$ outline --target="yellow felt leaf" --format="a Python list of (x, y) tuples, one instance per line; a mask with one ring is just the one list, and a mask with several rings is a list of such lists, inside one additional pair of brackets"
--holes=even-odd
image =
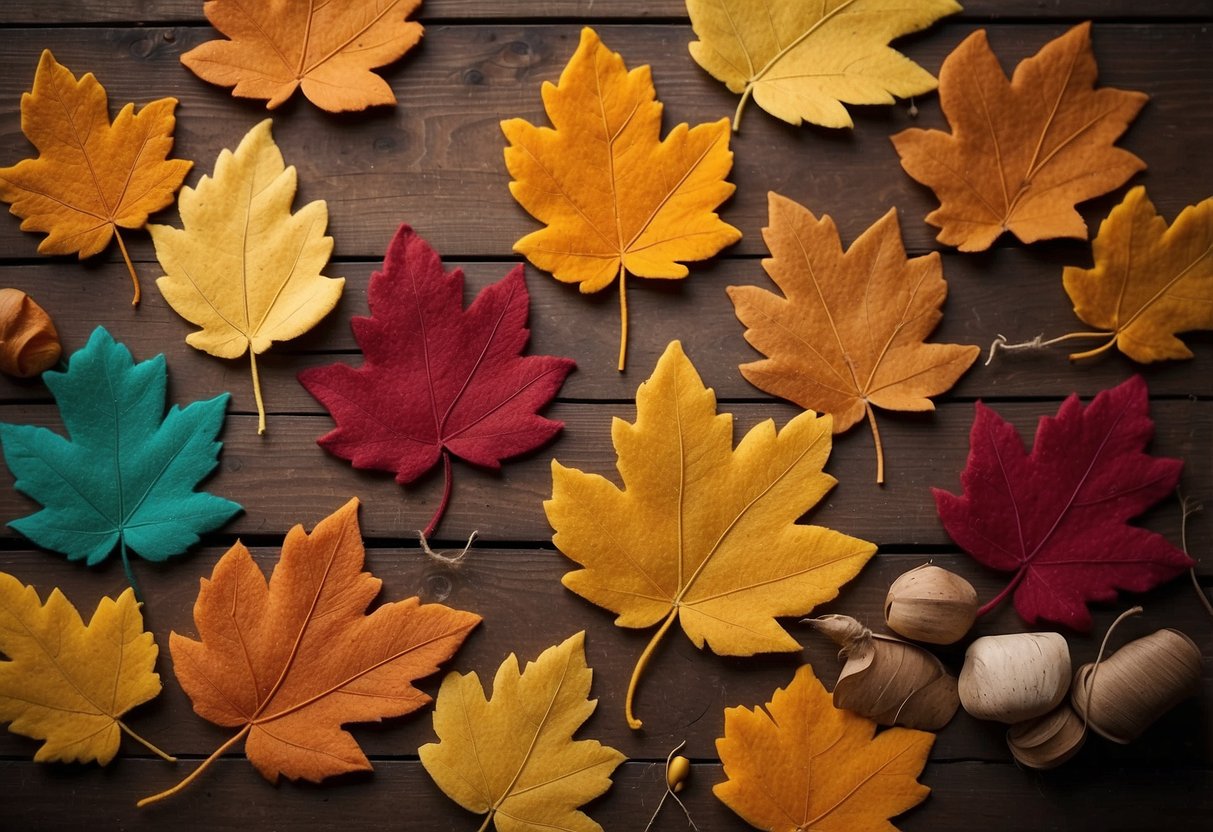
[(562, 282), (577, 283), (582, 293), (597, 292), (619, 279), (622, 325), (619, 370), (624, 370), (627, 337), (626, 274), (647, 278), (680, 279), (689, 273), (682, 261), (704, 260), (741, 238), (741, 232), (721, 220), (714, 211), (735, 189), (726, 179), (732, 164), (727, 121), (673, 128), (663, 141), (660, 136), (663, 105), (656, 98), (649, 65), (628, 71), (620, 55), (609, 50), (591, 28), (582, 30), (580, 45), (555, 85), (544, 82), (541, 95), (553, 128), (537, 127), (517, 117), (500, 123), (510, 145), (504, 153), (512, 179), (510, 191), (525, 210), (548, 226), (520, 238), (513, 249)]
[(588, 697), (593, 676), (584, 656), (584, 633), (577, 633), (560, 644), (547, 649), (521, 672), (515, 654), (508, 656), (495, 675), (492, 698), (488, 699), (477, 674), (448, 673), (440, 688), (432, 721), (440, 742), (423, 745), (418, 751), (425, 769), (448, 796), (473, 813), (488, 815), (480, 829), (487, 829), (490, 818), (501, 832), (520, 830), (566, 830), (570, 832), (600, 832), (601, 827), (577, 807), (609, 790), (611, 773), (625, 758), (623, 754), (594, 740), (573, 740), (573, 735), (597, 707)]
[(564, 575), (565, 587), (618, 614), (616, 625), (636, 629), (662, 624), (637, 665), (627, 699), (628, 723), (640, 727), (630, 712), (636, 681), (654, 647), (676, 619), (698, 648), (706, 644), (720, 655), (746, 656), (761, 652), (800, 650), (799, 644), (773, 619), (778, 616), (801, 615), (836, 596), (841, 585), (855, 576), (875, 551), (875, 545), (825, 528), (795, 522), (830, 490), (836, 481), (822, 470), (831, 449), (830, 417), (807, 412), (796, 416), (779, 432), (771, 419), (754, 427), (733, 450), (733, 416), (717, 413), (714, 393), (705, 386), (677, 341), (668, 346), (651, 378), (638, 388), (636, 423), (614, 419), (612, 433), (623, 490), (603, 477), (553, 463), (553, 497), (544, 503), (558, 549), (584, 568)]
[(1070, 356), (1073, 360), (1102, 352), (1115, 345), (1133, 360), (1144, 363), (1168, 359), (1190, 359), (1193, 354), (1175, 332), (1213, 329), (1213, 197), (1183, 209), (1170, 227), (1157, 212), (1142, 186), (1134, 187), (1102, 223), (1093, 244), (1094, 268), (1065, 267), (1062, 282), (1074, 305), (1075, 312), (1086, 324), (1106, 330), (1110, 340), (1098, 348)]
[(110, 762), (118, 751), (122, 731), (135, 736), (119, 719), (126, 711), (155, 697), (162, 690), (159, 676), (153, 669), (159, 652), (151, 634), (144, 631), (142, 616), (132, 588), (128, 588), (115, 600), (103, 597), (87, 626), (69, 600), (56, 587), (43, 605), (35, 589), (4, 573), (0, 573), (0, 652), (10, 661), (0, 661), (0, 721), (10, 723), (10, 731), (44, 741), (33, 757), (37, 762)]
[(940, 308), (948, 292), (937, 252), (908, 260), (899, 231), (896, 209), (891, 209), (843, 251), (837, 227), (827, 215), (818, 220), (808, 209), (773, 192), (769, 196), (769, 224), (762, 232), (772, 256), (763, 260), (763, 267), (782, 292), (782, 296), (755, 286), (730, 286), (727, 290), (739, 319), (746, 326), (745, 339), (768, 358), (740, 366), (743, 376), (760, 389), (831, 416), (835, 433), (847, 430), (867, 414), (877, 447), (877, 482), (883, 482), (884, 460), (873, 407), (903, 411), (926, 411), (935, 408), (929, 397), (949, 390), (979, 355), (978, 346), (923, 343), (942, 317)]
[(57, 62), (49, 50), (42, 51), (32, 91), (21, 96), (22, 130), (38, 150), (39, 156), (0, 170), (0, 198), (11, 204), (11, 212), (23, 218), (22, 230), (48, 233), (37, 249), (44, 254), (77, 254), (81, 259), (97, 254), (116, 236), (134, 284), (134, 304), (140, 301), (140, 286), (118, 228), (140, 229), (147, 223), (148, 215), (169, 205), (193, 163), (166, 159), (172, 147), (176, 98), (164, 98), (149, 103), (136, 114), (134, 104), (125, 105), (111, 124), (106, 91), (90, 72), (77, 80), (71, 71)]
[(831, 695), (816, 678), (810, 665), (803, 665), (787, 689), (777, 689), (765, 709), (739, 707), (725, 709), (725, 736), (715, 743), (728, 780), (713, 787), (714, 794), (753, 827), (774, 832), (896, 832), (889, 819), (922, 802), (931, 790), (917, 782), (935, 738), (933, 733), (894, 727), (874, 736), (877, 723), (848, 711), (834, 708)]
[(218, 157), (213, 176), (203, 176), (196, 188), (183, 188), (178, 204), (184, 229), (161, 225), (149, 225), (159, 262), (166, 274), (156, 282), (167, 301), (181, 316), (202, 328), (186, 337), (187, 344), (220, 358), (236, 358), (249, 352), (260, 419), (259, 433), (266, 429), (255, 358), (274, 342), (292, 339), (309, 330), (337, 305), (345, 280), (321, 275), (332, 249), (332, 238), (325, 235), (328, 208), (323, 200), (313, 201), (294, 213), (290, 212), (296, 189), (296, 169), (287, 166), (271, 135), (271, 121), (267, 119), (250, 130), (234, 153), (224, 148)]
[(821, 0), (817, 2), (778, 0), (686, 0), (697, 41), (690, 43), (690, 52), (696, 62), (735, 93), (742, 94), (732, 125), (737, 130), (745, 103), (750, 97), (767, 112), (796, 126), (806, 121), (828, 127), (852, 127), (852, 119), (843, 104), (883, 104), (936, 89), (937, 82), (931, 74), (887, 45), (894, 38), (924, 29), (940, 18), (962, 10), (954, 0)]

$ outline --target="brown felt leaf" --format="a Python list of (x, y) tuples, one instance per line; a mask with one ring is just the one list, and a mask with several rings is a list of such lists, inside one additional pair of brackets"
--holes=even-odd
[(389, 85), (371, 70), (397, 60), (420, 41), (423, 30), (421, 24), (405, 20), (420, 4), (421, 0), (342, 0), (335, 2), (297, 0), (208, 0), (203, 9), (211, 24), (230, 39), (210, 40), (182, 55), (181, 62), (207, 82), (233, 88), (234, 96), (265, 99), (270, 110), (282, 104), (299, 88), (314, 105), (331, 112), (358, 111), (371, 106), (396, 104), (396, 99)]
[(810, 410), (832, 414), (834, 433), (845, 431), (867, 414), (877, 445), (877, 482), (883, 482), (883, 452), (872, 407), (901, 411), (927, 411), (935, 407), (928, 397), (947, 391), (977, 358), (977, 346), (923, 343), (942, 317), (940, 309), (947, 292), (938, 253), (907, 259), (899, 230), (896, 209), (891, 209), (844, 252), (836, 226), (827, 215), (818, 220), (806, 207), (772, 192), (769, 196), (769, 226), (762, 231), (772, 257), (763, 260), (763, 268), (782, 291), (781, 295), (753, 286), (727, 287), (738, 317), (747, 327), (746, 340), (768, 358), (740, 366), (743, 377), (759, 388)]
[(1060, 237), (1087, 239), (1087, 227), (1074, 205), (1114, 190), (1147, 165), (1140, 158), (1113, 145), (1147, 101), (1145, 93), (1095, 87), (1097, 68), (1091, 45), (1089, 23), (1084, 23), (1044, 46), (1038, 54), (1021, 62), (1009, 82), (981, 29), (964, 40), (945, 61), (940, 72), (940, 101), (953, 133), (913, 128), (891, 137), (908, 175), (934, 190), (941, 204), (926, 220), (941, 229), (938, 239), (963, 251), (984, 251), (1006, 230), (1025, 243)]

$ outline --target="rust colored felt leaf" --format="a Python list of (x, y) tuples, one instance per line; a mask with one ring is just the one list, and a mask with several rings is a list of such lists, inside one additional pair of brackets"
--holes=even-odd
[(775, 832), (896, 832), (889, 819), (922, 802), (931, 790), (917, 781), (934, 741), (934, 733), (896, 727), (876, 734), (876, 722), (836, 707), (809, 665), (803, 665), (787, 689), (777, 689), (766, 708), (726, 708), (724, 736), (715, 743), (728, 780), (712, 788), (718, 798), (754, 827)]
[(152, 803), (179, 791), (222, 754), (244, 739), (246, 757), (270, 782), (281, 776), (316, 781), (345, 772), (371, 769), (371, 764), (342, 724), (372, 721), (407, 714), (425, 705), (431, 698), (413, 686), (414, 680), (431, 674), (455, 652), (481, 617), (437, 604), (421, 605), (417, 598), (382, 604), (368, 614), (367, 609), (379, 592), (381, 580), (362, 570), (364, 554), (357, 518), (358, 500), (352, 499), (308, 534), (298, 525), (288, 533), (269, 583), (247, 549), (239, 541), (221, 558), (209, 580), (204, 578), (193, 612), (200, 641), (172, 632), (169, 641), (176, 675), (199, 715), (216, 724), (239, 730), (179, 785), (139, 803)]
[(151, 102), (136, 113), (134, 104), (125, 105), (111, 124), (106, 91), (90, 72), (77, 80), (71, 71), (57, 62), (49, 50), (42, 51), (32, 91), (21, 96), (22, 129), (40, 155), (0, 170), (0, 199), (11, 203), (11, 212), (23, 218), (22, 230), (48, 233), (38, 246), (40, 254), (77, 254), (82, 259), (98, 254), (116, 237), (134, 285), (133, 305), (140, 301), (140, 284), (118, 228), (144, 228), (148, 215), (169, 205), (193, 163), (166, 159), (172, 147), (176, 98), (164, 98)]
[(583, 29), (580, 44), (556, 85), (544, 82), (541, 95), (554, 128), (538, 127), (516, 117), (500, 124), (510, 144), (504, 154), (512, 180), (509, 188), (519, 204), (547, 227), (520, 238), (513, 249), (560, 281), (579, 284), (581, 293), (598, 292), (618, 278), (621, 310), (620, 371), (625, 368), (627, 335), (626, 274), (644, 278), (681, 279), (689, 273), (682, 261), (704, 260), (741, 238), (741, 232), (721, 220), (714, 210), (735, 191), (726, 179), (732, 166), (728, 120), (689, 127), (680, 123), (662, 140), (660, 135), (663, 104), (657, 101), (649, 65), (628, 71), (620, 55), (609, 50), (591, 28)]
[(841, 585), (855, 576), (875, 551), (875, 545), (823, 527), (796, 523), (837, 482), (822, 470), (831, 450), (830, 417), (807, 412), (794, 417), (779, 431), (771, 419), (754, 426), (734, 450), (732, 415), (717, 413), (715, 395), (704, 384), (678, 342), (672, 342), (636, 396), (637, 421), (613, 420), (612, 433), (623, 489), (603, 477), (553, 463), (553, 496), (544, 505), (559, 550), (584, 568), (565, 574), (563, 584), (591, 602), (617, 613), (616, 626), (634, 628), (660, 627), (636, 664), (624, 708), (631, 727), (641, 727), (631, 712), (637, 681), (656, 646), (677, 619), (697, 648), (706, 644), (720, 655), (747, 656), (762, 652), (798, 651), (801, 647), (774, 618), (801, 614), (835, 597)]
[(182, 55), (181, 62), (205, 81), (221, 86), (233, 87), (235, 96), (267, 100), (269, 110), (283, 104), (298, 88), (315, 105), (330, 112), (359, 111), (371, 106), (397, 103), (389, 84), (370, 70), (393, 63), (419, 42), (423, 31), (421, 24), (405, 20), (420, 4), (422, 0), (345, 0), (319, 3), (312, 0), (210, 0), (203, 7), (209, 22), (229, 39), (210, 40)]
[(1148, 99), (1144, 93), (1096, 87), (1097, 67), (1091, 47), (1089, 23), (1084, 23), (1044, 46), (1038, 54), (1021, 62), (1009, 82), (981, 29), (964, 40), (945, 61), (940, 72), (940, 101), (953, 133), (913, 128), (891, 137), (908, 175), (933, 189), (942, 204), (925, 219), (941, 229), (938, 239), (963, 251), (984, 251), (1006, 230), (1025, 243), (1060, 237), (1087, 239), (1087, 228), (1075, 205), (1117, 188), (1146, 165), (1140, 158), (1113, 145)]
[(942, 317), (940, 309), (947, 292), (938, 253), (908, 259), (900, 236), (896, 209), (891, 209), (844, 252), (837, 228), (827, 215), (819, 219), (798, 203), (773, 193), (769, 197), (769, 226), (762, 231), (772, 257), (763, 260), (763, 267), (784, 294), (777, 294), (755, 286), (728, 286), (738, 319), (747, 326), (745, 339), (768, 358), (740, 366), (743, 376), (758, 388), (807, 408), (832, 415), (834, 433), (847, 430), (866, 415), (873, 431), (877, 457), (877, 482), (884, 482), (883, 452), (873, 407), (902, 411), (926, 411), (935, 408), (929, 397), (947, 391), (975, 360), (980, 350), (975, 346), (923, 343)]

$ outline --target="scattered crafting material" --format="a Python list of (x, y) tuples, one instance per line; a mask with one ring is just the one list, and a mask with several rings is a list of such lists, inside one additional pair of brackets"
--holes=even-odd
[(924, 564), (901, 575), (893, 582), (886, 596), (884, 611), (886, 624), (896, 633), (912, 640), (944, 645), (956, 643), (969, 632), (975, 620), (978, 607), (976, 591), (966, 579), (952, 572), (930, 564)]
[(559, 550), (584, 568), (565, 574), (563, 584), (591, 602), (617, 613), (616, 625), (635, 629), (661, 625), (639, 658), (628, 689), (624, 710), (631, 728), (641, 727), (631, 710), (638, 680), (658, 644), (677, 619), (697, 648), (706, 645), (720, 655), (747, 656), (760, 652), (799, 651), (801, 646), (774, 619), (780, 616), (801, 615), (836, 596), (840, 586), (856, 575), (875, 551), (875, 545), (823, 527), (796, 523), (837, 482), (822, 470), (831, 449), (830, 418), (807, 412), (796, 416), (779, 432), (771, 419), (754, 427), (733, 450), (733, 416), (717, 413), (714, 391), (706, 388), (678, 342), (671, 342), (652, 375), (637, 391), (635, 423), (615, 418), (611, 430), (623, 489), (603, 477), (553, 463), (553, 496), (544, 505)]
[(549, 403), (575, 365), (571, 359), (522, 354), (528, 339), (529, 297), (521, 264), (500, 281), (485, 288), (467, 310), (463, 308), (463, 270), (444, 272), (438, 254), (406, 224), (401, 226), (392, 240), (381, 271), (373, 273), (369, 289), (370, 317), (355, 317), (351, 324), (365, 361), (358, 369), (339, 363), (300, 372), (299, 381), (329, 410), (338, 426), (317, 440), (322, 447), (358, 467), (392, 471), (400, 484), (411, 483), (442, 460), (445, 477), (443, 497), (422, 535), (431, 537), (449, 502), (452, 480), (451, 455), (490, 469), (499, 469), (503, 459), (535, 450), (558, 432), (564, 423), (539, 416), (537, 411)]
[(111, 124), (106, 91), (90, 72), (77, 80), (71, 71), (57, 62), (49, 50), (42, 51), (32, 91), (21, 96), (22, 130), (40, 155), (0, 170), (0, 199), (11, 203), (11, 212), (23, 218), (21, 230), (47, 233), (37, 250), (48, 255), (77, 253), (81, 260), (99, 253), (116, 237), (134, 287), (133, 306), (140, 302), (140, 284), (118, 228), (138, 229), (145, 226), (149, 215), (171, 204), (193, 162), (167, 158), (173, 144), (175, 98), (164, 98), (151, 102), (136, 114), (134, 104), (125, 105)]
[(187, 344), (216, 357), (235, 359), (248, 351), (259, 418), (258, 433), (265, 433), (265, 414), (255, 356), (269, 349), (273, 342), (291, 340), (312, 328), (336, 306), (344, 286), (344, 278), (329, 278), (320, 273), (328, 261), (334, 241), (324, 234), (328, 216), (326, 203), (320, 199), (291, 214), (296, 188), (296, 168), (287, 166), (271, 135), (271, 121), (267, 119), (250, 130), (234, 153), (226, 149), (219, 154), (213, 176), (203, 176), (196, 188), (184, 187), (178, 203), (183, 229), (160, 225), (149, 226), (161, 267), (167, 273), (156, 282), (167, 301), (178, 314), (202, 328), (186, 337)]
[(98, 326), (85, 347), (72, 355), (64, 372), (48, 371), (42, 377), (56, 400), (68, 437), (39, 426), (0, 424), (0, 437), (6, 462), (16, 478), (15, 487), (43, 505), (41, 511), (9, 522), (9, 526), (39, 545), (92, 565), (102, 562), (118, 545), (128, 580), (138, 590), (128, 557), (128, 549), (150, 561), (162, 561), (180, 554), (198, 541), (200, 533), (216, 529), (242, 509), (239, 504), (194, 488), (215, 468), (222, 444), (217, 439), (225, 417), (228, 394), (165, 411), (166, 367), (164, 355), (136, 364), (127, 348)]
[(364, 551), (357, 518), (358, 500), (352, 499), (308, 533), (298, 524), (287, 535), (269, 583), (245, 546), (238, 542), (219, 560), (210, 578), (203, 580), (193, 613), (199, 641), (173, 632), (169, 638), (174, 669), (197, 714), (218, 725), (240, 729), (178, 785), (139, 802), (140, 807), (174, 795), (242, 739), (247, 758), (266, 779), (276, 783), (279, 776), (316, 782), (336, 774), (371, 769), (371, 765), (343, 723), (374, 721), (410, 713), (430, 702), (430, 697), (412, 685), (415, 680), (431, 674), (454, 654), (481, 617), (437, 604), (421, 605), (417, 598), (380, 604), (368, 615), (367, 610), (379, 592), (381, 581), (363, 570)]
[(1090, 23), (1084, 23), (1044, 46), (1038, 54), (1021, 62), (1009, 82), (981, 29), (967, 37), (944, 62), (940, 74), (940, 102), (953, 133), (912, 128), (891, 137), (905, 170), (914, 179), (934, 190), (941, 203), (925, 220), (941, 229), (938, 239), (963, 251), (984, 251), (1006, 230), (1025, 243), (1060, 237), (1087, 239), (1087, 227), (1074, 205), (1114, 190), (1147, 165), (1135, 155), (1113, 145), (1148, 99), (1144, 93), (1095, 87), (1097, 69), (1090, 41)]
[(934, 410), (930, 397), (949, 390), (980, 354), (977, 346), (923, 343), (942, 317), (940, 309), (947, 293), (938, 252), (908, 260), (900, 236), (896, 209), (891, 209), (844, 252), (835, 223), (827, 215), (818, 220), (808, 209), (773, 192), (769, 196), (769, 226), (762, 231), (772, 257), (763, 260), (764, 269), (784, 294), (777, 294), (755, 286), (728, 286), (738, 319), (747, 326), (745, 339), (767, 358), (740, 366), (744, 378), (762, 390), (789, 400), (807, 409), (831, 414), (835, 434), (847, 430), (866, 415), (873, 433), (877, 459), (876, 482), (884, 482), (884, 455), (873, 407), (902, 411)]
[(732, 127), (738, 130), (742, 111), (750, 97), (768, 113), (796, 126), (804, 121), (828, 127), (853, 127), (852, 119), (843, 104), (892, 104), (895, 96), (905, 98), (933, 91), (938, 83), (930, 73), (887, 45), (892, 39), (927, 28), (940, 18), (963, 10), (954, 0), (823, 0), (819, 2), (782, 2), (778, 0), (687, 0), (687, 8), (697, 40), (690, 44), (691, 55), (698, 64), (740, 97)]
[(1017, 762), (1033, 769), (1046, 770), (1059, 766), (1076, 755), (1085, 743), (1086, 733), (1083, 722), (1066, 700), (1047, 714), (1011, 726), (1007, 735), (1008, 748)]
[(977, 639), (968, 647), (959, 680), (960, 701), (967, 712), (977, 718), (1013, 724), (1038, 717), (1051, 711), (1064, 700), (1071, 683), (1071, 663), (1068, 645), (1064, 637), (1054, 631), (987, 636)]
[(543, 83), (543, 101), (554, 128), (537, 127), (518, 117), (500, 123), (510, 145), (505, 151), (511, 192), (523, 208), (547, 227), (520, 238), (513, 249), (561, 282), (577, 283), (582, 293), (597, 292), (619, 279), (621, 322), (619, 371), (625, 368), (627, 337), (626, 274), (644, 278), (683, 279), (689, 271), (680, 261), (704, 260), (741, 238), (741, 232), (721, 220), (714, 210), (735, 191), (726, 179), (732, 167), (728, 121), (674, 127), (663, 141), (660, 136), (663, 105), (657, 99), (648, 65), (628, 71), (620, 55), (609, 50), (591, 28), (583, 29), (579, 46), (556, 84)]
[(626, 759), (623, 754), (594, 740), (573, 740), (573, 736), (595, 710), (597, 701), (588, 699), (593, 673), (584, 660), (584, 633), (578, 633), (550, 648), (520, 671), (517, 657), (511, 652), (496, 672), (491, 700), (487, 697), (477, 673), (449, 673), (442, 683), (432, 717), (439, 742), (423, 745), (418, 752), (424, 767), (446, 795), (473, 813), (486, 815), (481, 831), (493, 823), (499, 832), (530, 830), (575, 830), (579, 832), (601, 832), (602, 827), (577, 808), (610, 789), (612, 772)]
[(38, 375), (58, 364), (61, 354), (61, 346), (57, 331), (51, 318), (41, 306), (23, 291), (12, 288), (2, 288), (0, 292), (0, 372), (19, 378), (29, 378)]

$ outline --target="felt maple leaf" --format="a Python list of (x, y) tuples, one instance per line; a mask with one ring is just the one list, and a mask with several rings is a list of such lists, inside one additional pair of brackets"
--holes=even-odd
[(843, 104), (885, 104), (936, 89), (937, 82), (931, 74), (887, 45), (891, 39), (927, 28), (940, 18), (963, 10), (954, 0), (824, 0), (820, 2), (783, 2), (779, 0), (687, 0), (687, 8), (697, 40), (690, 44), (690, 53), (696, 62), (735, 93), (741, 93), (732, 126), (737, 131), (745, 104), (751, 98), (768, 113), (796, 126), (806, 121), (828, 127), (850, 127), (854, 125)]
[(271, 121), (267, 119), (250, 130), (234, 153), (224, 148), (217, 160), (213, 177), (203, 176), (196, 188), (183, 188), (178, 205), (184, 229), (161, 225), (149, 226), (159, 263), (167, 274), (156, 281), (167, 302), (179, 315), (202, 328), (186, 337), (186, 343), (215, 357), (237, 358), (248, 351), (259, 418), (258, 432), (265, 433), (265, 414), (255, 356), (269, 349), (274, 341), (290, 340), (308, 331), (337, 305), (345, 280), (320, 274), (331, 255), (333, 240), (324, 234), (328, 218), (326, 202), (317, 199), (292, 214), (297, 175), (294, 166), (287, 167), (271, 135)]
[(105, 766), (116, 756), (123, 732), (167, 760), (172, 759), (134, 732), (120, 719), (127, 711), (156, 697), (162, 688), (159, 676), (153, 671), (158, 651), (152, 635), (144, 630), (142, 615), (132, 589), (127, 589), (116, 599), (102, 598), (88, 625), (58, 588), (53, 589), (43, 605), (36, 590), (5, 573), (0, 573), (0, 652), (9, 660), (0, 662), (0, 722), (8, 722), (11, 732), (44, 741), (35, 753), (35, 762), (96, 762)]
[(11, 212), (23, 218), (22, 230), (48, 233), (37, 248), (43, 254), (77, 254), (81, 260), (99, 253), (116, 237), (134, 286), (133, 306), (140, 301), (140, 284), (118, 228), (144, 228), (149, 215), (169, 205), (193, 162), (167, 158), (173, 144), (175, 98), (162, 98), (147, 104), (136, 114), (134, 104), (125, 105), (111, 124), (106, 91), (90, 72), (78, 80), (70, 70), (58, 63), (48, 49), (42, 52), (31, 92), (23, 94), (21, 104), (21, 128), (40, 155), (0, 170), (0, 199), (11, 203)]
[(331, 413), (338, 426), (317, 441), (322, 447), (358, 467), (392, 471), (400, 484), (413, 482), (442, 459), (445, 477), (444, 496), (422, 535), (432, 536), (449, 502), (452, 482), (451, 454), (483, 467), (498, 469), (503, 459), (533, 450), (552, 438), (564, 424), (538, 415), (537, 411), (551, 401), (575, 363), (559, 356), (522, 356), (528, 337), (529, 298), (521, 265), (481, 292), (468, 310), (463, 309), (463, 273), (459, 268), (445, 274), (438, 254), (407, 225), (401, 225), (388, 248), (382, 270), (372, 274), (368, 296), (372, 316), (354, 318), (351, 325), (366, 360), (358, 369), (339, 363), (300, 372), (299, 380)]
[(752, 826), (774, 832), (799, 832), (803, 830), (841, 830), (848, 832), (885, 832), (896, 829), (888, 820), (922, 802), (931, 790), (917, 781), (934, 741), (934, 733), (896, 727), (876, 733), (876, 723), (852, 712), (834, 708), (831, 697), (808, 665), (803, 665), (786, 689), (777, 689), (765, 709), (726, 708), (724, 734), (715, 744), (728, 780), (713, 787), (713, 794)]
[(193, 612), (199, 640), (173, 632), (169, 642), (176, 675), (199, 716), (221, 726), (240, 729), (176, 787), (140, 801), (140, 806), (163, 799), (182, 789), (231, 747), (244, 740), (246, 757), (265, 778), (275, 783), (280, 776), (317, 782), (335, 774), (372, 768), (353, 737), (340, 727), (346, 723), (376, 721), (413, 712), (431, 700), (412, 683), (432, 673), (455, 652), (481, 619), (478, 615), (437, 604), (421, 604), (417, 598), (382, 604), (368, 614), (367, 609), (379, 592), (382, 581), (363, 571), (364, 551), (357, 519), (358, 501), (356, 497), (319, 523), (310, 535), (298, 524), (288, 532), (269, 583), (242, 543), (238, 542), (218, 561), (209, 580), (204, 578)]
[(510, 144), (504, 155), (511, 176), (510, 191), (523, 208), (547, 227), (520, 238), (513, 249), (563, 283), (577, 283), (582, 294), (600, 291), (618, 278), (621, 311), (620, 372), (625, 368), (627, 336), (626, 276), (679, 280), (689, 273), (682, 261), (704, 260), (742, 237), (739, 231), (721, 220), (714, 210), (735, 191), (733, 185), (725, 180), (732, 166), (728, 121), (673, 128), (663, 141), (660, 136), (663, 105), (656, 99), (649, 65), (628, 71), (620, 54), (609, 51), (592, 29), (584, 28), (578, 48), (555, 85), (545, 81), (541, 94), (553, 128), (537, 127), (517, 117), (500, 123)]
[(165, 411), (166, 369), (164, 355), (136, 364), (127, 348), (98, 326), (85, 347), (72, 355), (64, 372), (47, 371), (42, 377), (56, 401), (69, 437), (40, 426), (0, 424), (0, 441), (6, 462), (16, 478), (15, 488), (44, 505), (40, 512), (8, 522), (9, 526), (39, 545), (93, 565), (102, 562), (118, 546), (130, 585), (138, 588), (129, 562), (128, 550), (156, 563), (180, 554), (198, 541), (200, 533), (217, 528), (242, 509), (236, 502), (194, 489), (215, 467), (222, 444), (216, 439), (225, 419), (228, 394)]
[(801, 649), (799, 644), (773, 619), (778, 616), (801, 615), (836, 596), (841, 585), (855, 576), (875, 551), (875, 545), (822, 527), (796, 524), (837, 482), (822, 470), (831, 449), (830, 418), (805, 411), (777, 432), (772, 419), (755, 426), (733, 449), (731, 414), (717, 414), (715, 394), (705, 386), (677, 341), (670, 343), (650, 379), (638, 388), (636, 423), (615, 419), (611, 431), (624, 489), (604, 478), (553, 462), (553, 496), (544, 505), (559, 550), (584, 568), (565, 574), (563, 584), (591, 602), (617, 613), (616, 625), (635, 629), (661, 625), (638, 661), (629, 686), (625, 708), (629, 725), (640, 727), (631, 710), (637, 682), (654, 649), (676, 620), (698, 648), (706, 644), (718, 654), (736, 656)]
[(1021, 62), (1008, 82), (982, 29), (967, 37), (946, 59), (940, 71), (940, 101), (953, 133), (912, 128), (893, 135), (892, 141), (909, 176), (933, 189), (942, 204), (925, 219), (941, 229), (937, 239), (965, 251), (983, 251), (1007, 230), (1025, 243), (1060, 237), (1087, 239), (1087, 228), (1075, 205), (1115, 189), (1147, 165), (1132, 153), (1113, 146), (1149, 98), (1144, 93), (1095, 87), (1097, 69), (1090, 42), (1090, 23), (1082, 23), (1046, 45), (1036, 55)]
[(937, 252), (908, 260), (899, 231), (896, 208), (891, 209), (844, 252), (836, 226), (827, 215), (818, 220), (806, 207), (772, 192), (769, 196), (770, 225), (762, 230), (772, 257), (762, 260), (765, 271), (783, 292), (782, 296), (755, 286), (731, 286), (727, 289), (739, 320), (746, 325), (745, 339), (768, 358), (739, 366), (744, 377), (758, 388), (809, 409), (831, 414), (835, 434), (847, 430), (867, 414), (873, 432), (877, 457), (877, 483), (885, 481), (883, 452), (873, 407), (912, 412), (935, 409), (929, 397), (948, 390), (980, 354), (976, 346), (923, 343), (942, 316), (940, 308), (948, 292)]
[(203, 10), (211, 24), (230, 39), (211, 40), (183, 54), (180, 61), (202, 79), (219, 86), (234, 87), (233, 95), (267, 100), (267, 109), (274, 109), (289, 99), (298, 87), (314, 105), (331, 112), (356, 111), (372, 106), (397, 103), (389, 84), (370, 70), (393, 63), (419, 42), (423, 32), (421, 24), (405, 20), (419, 6), (422, 0), (348, 0), (318, 3), (313, 0), (207, 0)]
[(443, 680), (432, 717), (439, 740), (418, 749), (422, 764), (444, 793), (469, 811), (486, 815), (482, 830), (492, 821), (498, 830), (547, 829), (574, 832), (601, 832), (601, 827), (577, 808), (610, 789), (613, 770), (627, 758), (619, 752), (594, 740), (573, 740), (573, 735), (595, 710), (597, 701), (588, 699), (593, 673), (586, 663), (583, 631), (548, 649), (521, 671), (513, 652), (501, 664), (494, 679), (492, 699), (487, 698), (477, 673), (451, 673)]
[(1016, 429), (978, 401), (970, 438), (971, 447), (966, 468), (961, 474), (962, 496), (932, 488), (941, 520), (952, 539), (979, 562), (996, 570), (1015, 573), (1007, 587), (978, 612), (985, 614), (1013, 592), (1015, 609), (1029, 625), (1045, 619), (1086, 632), (1092, 623), (1086, 601), (1114, 601), (1118, 588), (1142, 592), (1183, 573), (1194, 561), (1160, 535), (1127, 522), (1173, 492), (1182, 468), (1181, 460), (1150, 456), (1143, 451), (1153, 433), (1145, 382), (1136, 375), (1113, 389), (1101, 391), (1085, 409), (1076, 395), (1065, 400), (1055, 417), (1042, 417), (1031, 454), (1027, 453)]

